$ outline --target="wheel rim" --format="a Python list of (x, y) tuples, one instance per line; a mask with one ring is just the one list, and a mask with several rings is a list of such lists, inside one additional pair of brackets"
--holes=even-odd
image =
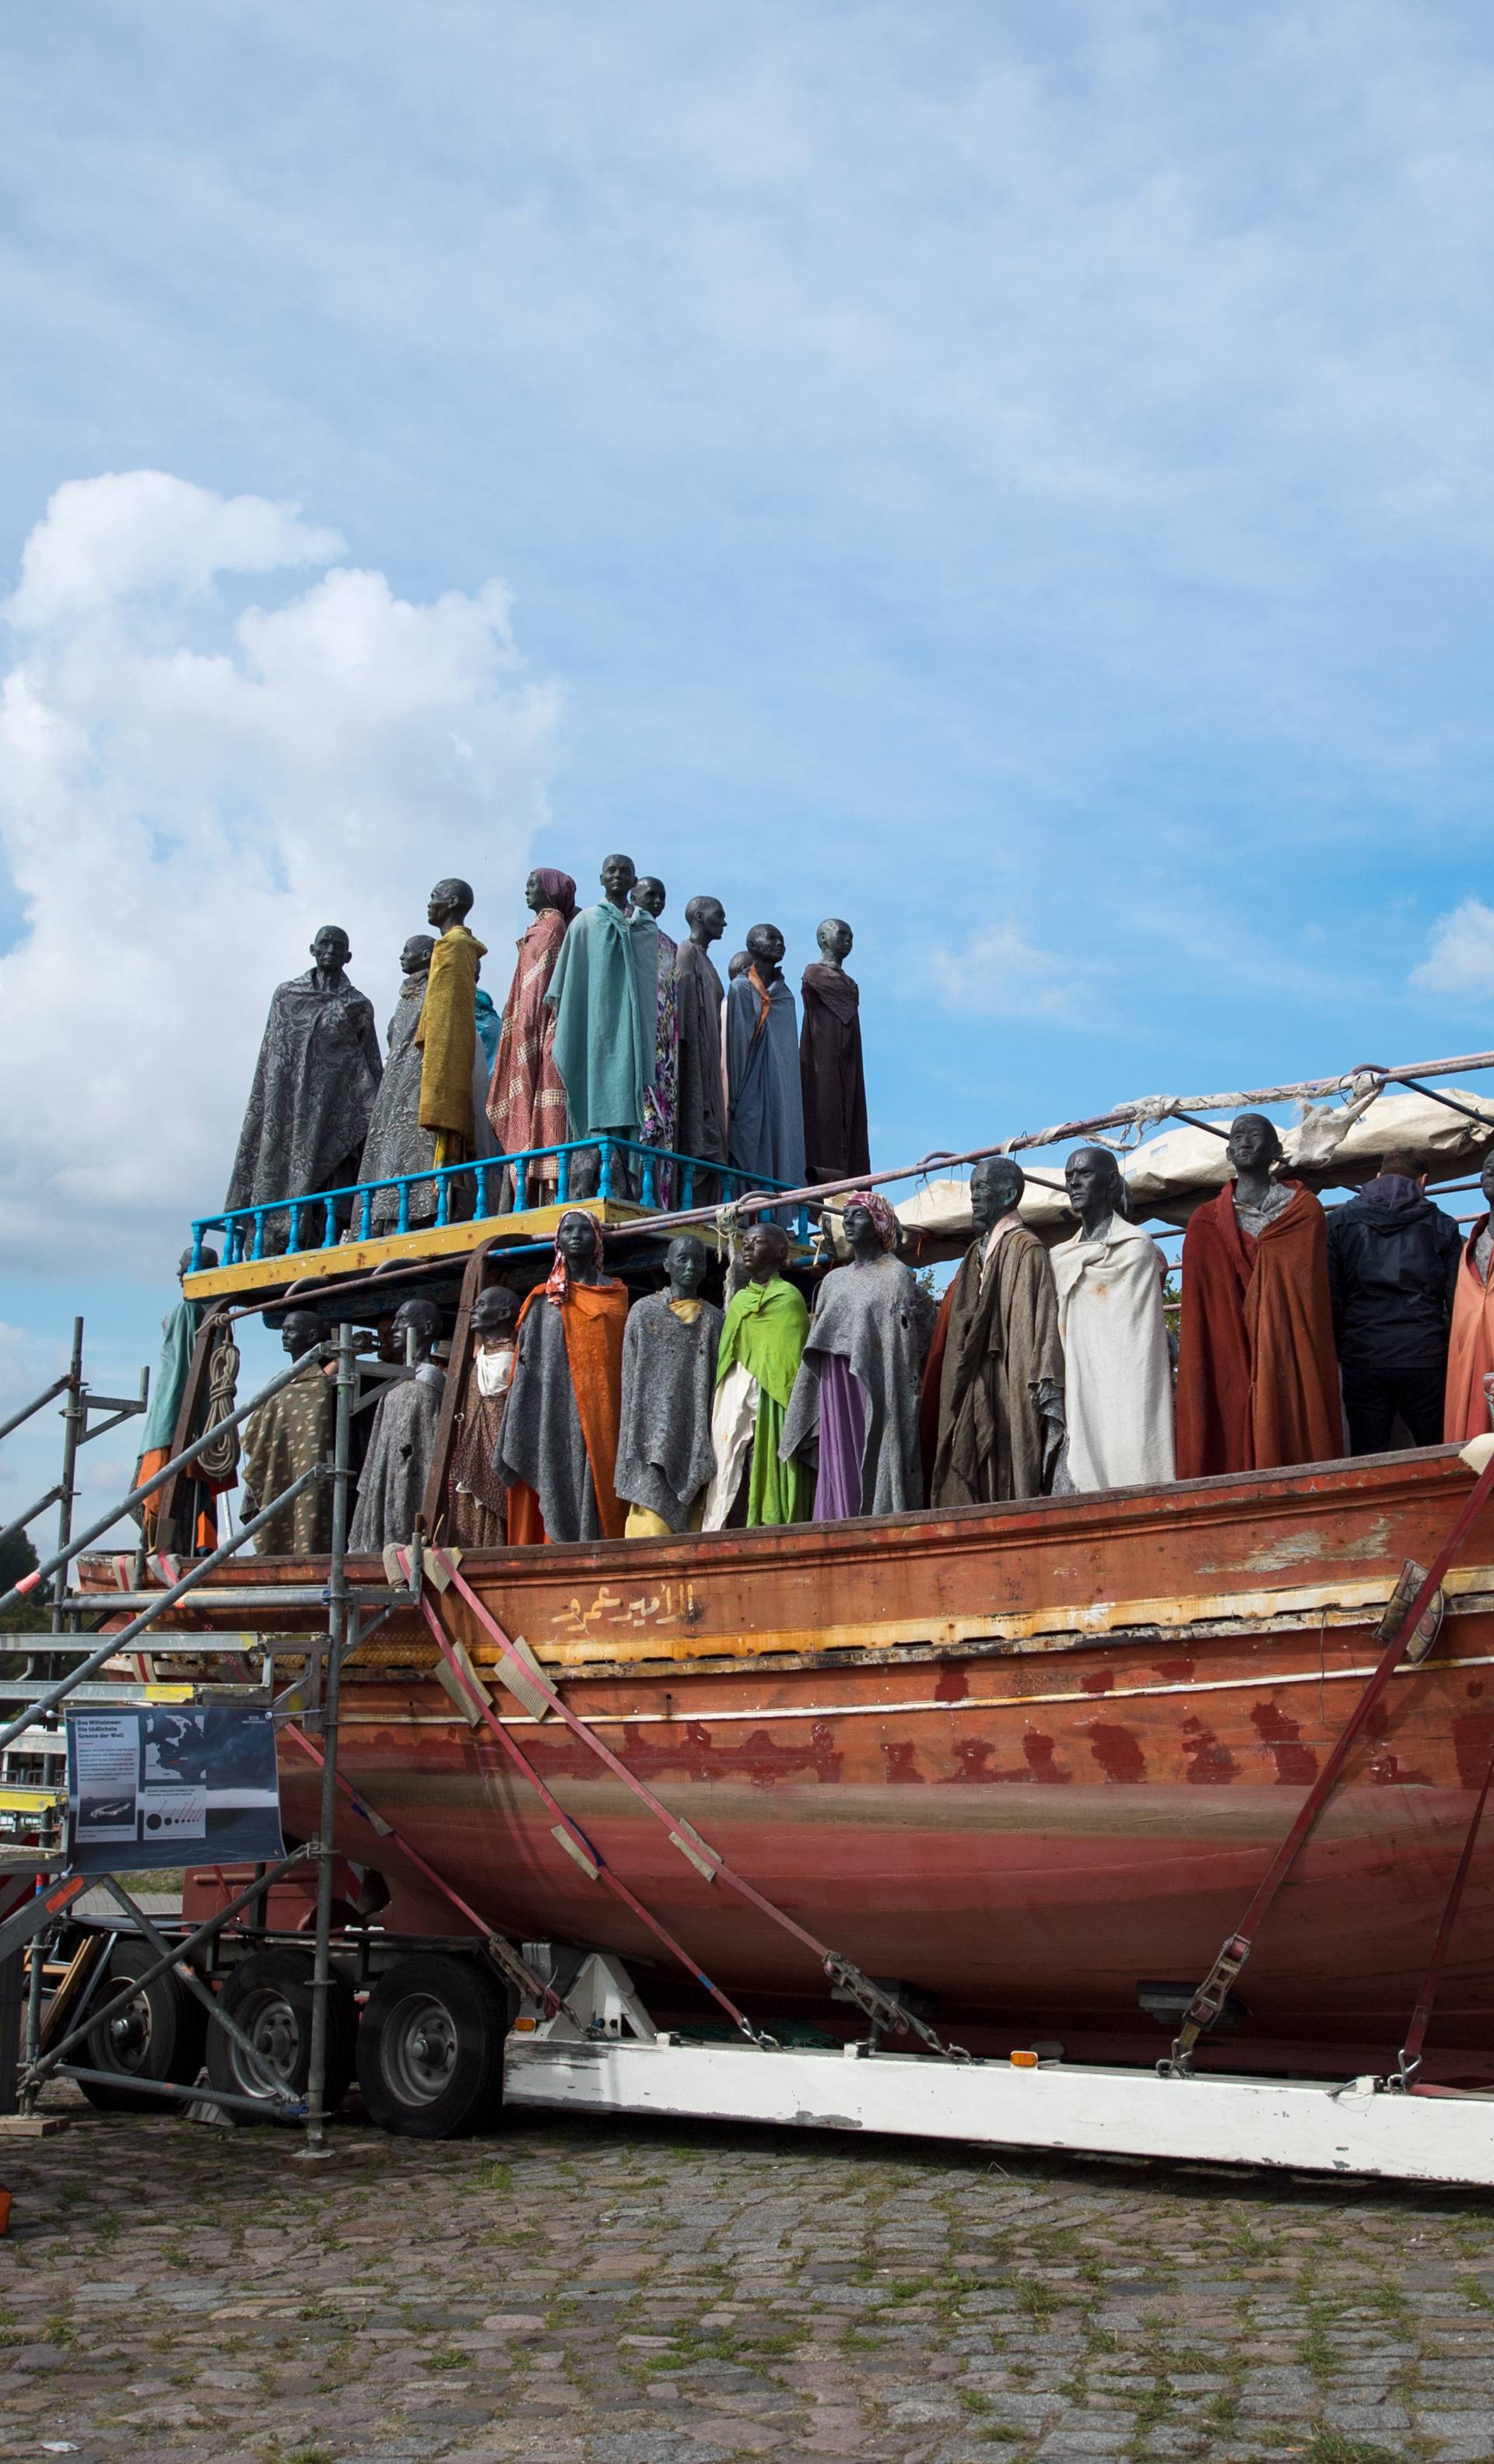
[(143, 1991), (133, 1994), (129, 2002), (99, 2030), (91, 2047), (96, 2058), (96, 2066), (137, 2075), (148, 2067), (152, 2035), (151, 2010), (148, 1996)]
[[(282, 2086), (297, 2087), (303, 2035), (297, 2013), (281, 1992), (272, 1987), (262, 1987), (248, 1993), (232, 2013), (264, 2065)], [(229, 2043), (235, 2083), (245, 2094), (264, 2098), (268, 2093), (262, 2079), (251, 2064), (242, 2046), (231, 2036)]]
[(403, 2104), (413, 2107), (429, 2106), (446, 2091), (454, 2076), (459, 2034), (450, 2010), (432, 1994), (419, 1993), (407, 1996), (387, 2014), (382, 2033), (381, 2057), (385, 2078)]

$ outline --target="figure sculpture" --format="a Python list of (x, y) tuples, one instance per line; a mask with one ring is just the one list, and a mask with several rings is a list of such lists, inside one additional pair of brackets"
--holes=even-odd
[[(162, 1318), (162, 1348), (151, 1388), (132, 1485), (137, 1487), (155, 1474), (206, 1425), (199, 1417), (195, 1427), (182, 1432), (178, 1445), (178, 1425), (196, 1342), (209, 1304), (188, 1300), (180, 1288), (178, 1298)], [(190, 1553), (208, 1553), (217, 1545), (216, 1494), (222, 1492), (190, 1473), (191, 1465), (144, 1501), (139, 1512), (147, 1550), (176, 1545), (176, 1533), (185, 1532)], [(197, 1272), (209, 1272), (219, 1265), (217, 1252), (204, 1247)], [(162, 1503), (174, 1492), (169, 1539), (162, 1529)], [(179, 1260), (179, 1285), (192, 1268), (192, 1250), (186, 1249)]]
[[(632, 894), (633, 909), (654, 919), (658, 939), (656, 1059), (653, 1080), (645, 1094), (640, 1137), (643, 1144), (676, 1153), (679, 1046), (676, 980), (677, 944), (658, 924), (668, 899), (664, 883), (657, 876), (639, 876)], [(673, 1185), (671, 1165), (655, 1165), (654, 1202), (663, 1209), (671, 1203)]]
[(502, 1427), (516, 1353), (516, 1324), (519, 1304), (515, 1291), (502, 1284), (487, 1286), (476, 1298), (470, 1323), (471, 1346), (461, 1387), (449, 1472), (449, 1518), (451, 1539), (464, 1548), (503, 1547), (507, 1537), (507, 1482), (500, 1467)]
[(816, 1466), (814, 1516), (817, 1521), (917, 1510), (924, 1504), (918, 1432), (919, 1381), (934, 1312), (909, 1268), (896, 1258), (897, 1222), (889, 1204), (874, 1192), (862, 1190), (846, 1198), (842, 1221), (852, 1262), (832, 1269), (820, 1285), (779, 1448), (785, 1461), (800, 1457)]
[[(431, 956), (426, 996), (414, 1037), (423, 1056), (418, 1117), (420, 1129), (432, 1134), (434, 1162), (438, 1168), (460, 1165), (480, 1153), (473, 1095), (477, 1048), (475, 993), (484, 945), (468, 931), (465, 920), (474, 896), (468, 883), (452, 876), (437, 883), (428, 904), (428, 920), (439, 936)], [(472, 1213), (472, 1190), (462, 1183), (463, 1213)]]
[[(604, 858), (601, 874), (603, 900), (578, 913), (565, 936), (545, 998), (556, 1013), (554, 1063), (565, 1089), (570, 1137), (582, 1140), (593, 1135), (637, 1141), (648, 1090), (653, 1085), (657, 1067), (659, 951), (657, 927), (651, 915), (627, 906), (638, 877), (630, 857), (615, 853)], [(602, 1163), (600, 1150), (572, 1156), (568, 1191), (572, 1197), (592, 1196), (599, 1184)], [(614, 1169), (613, 1187), (617, 1195), (627, 1195), (637, 1178), (620, 1155)]]
[(784, 1421), (808, 1329), (808, 1313), (800, 1292), (781, 1276), (790, 1249), (787, 1235), (780, 1224), (770, 1221), (753, 1223), (742, 1242), (742, 1263), (749, 1279), (728, 1305), (720, 1339), (712, 1434), (715, 1468), (707, 1496), (701, 1528), (719, 1530), (730, 1522), (755, 1527), (807, 1521), (812, 1506), (813, 1478), (802, 1463), (781, 1461), (780, 1448)]
[[(310, 1358), (297, 1378), (262, 1403), (246, 1421), (241, 1470), (243, 1521), (249, 1521), (304, 1472), (333, 1459), (336, 1429), (336, 1362)], [(333, 1483), (328, 1479), (309, 1483), (254, 1537), (255, 1553), (317, 1557), (329, 1551), (332, 1531)], [(282, 1324), (282, 1347), (290, 1359), (297, 1362), (322, 1343), (324, 1329), (315, 1313), (292, 1309)]]
[(795, 1189), (804, 1185), (803, 1121), (795, 1003), (780, 968), (786, 946), (781, 933), (773, 925), (758, 924), (747, 933), (750, 966), (729, 985), (724, 1008), (731, 1164), (747, 1176), (753, 1189), (777, 1184)]
[(1025, 1180), (1021, 1168), (1007, 1156), (978, 1161), (971, 1175), (970, 1193), (975, 1237), (949, 1288), (925, 1375), (926, 1418), (934, 1433), (930, 1506), (945, 1508), (1037, 1496), (1049, 1485), (1065, 1438), (1065, 1363), (1053, 1273), (1044, 1244), (1022, 1224), (1019, 1210)]
[(621, 1421), (615, 1479), (618, 1495), (627, 1506), (626, 1537), (662, 1536), (700, 1528), (707, 1487), (714, 1473), (712, 1417), (722, 1313), (700, 1293), (710, 1262), (705, 1243), (688, 1232), (672, 1240), (666, 1254), (667, 1289), (637, 1301), (628, 1313), (623, 1340)]
[(1442, 1435), (1451, 1323), (1463, 1243), (1457, 1221), (1428, 1201), (1415, 1155), (1393, 1152), (1384, 1155), (1376, 1175), (1350, 1200), (1327, 1213), (1327, 1254), (1334, 1343), (1342, 1372), (1343, 1400), (1352, 1456), (1389, 1451), (1397, 1418), (1414, 1446), (1437, 1445)]
[[(678, 1152), (711, 1164), (727, 1162), (727, 1119), (722, 1050), (723, 984), (710, 955), (711, 945), (722, 937), (726, 919), (721, 902), (711, 895), (690, 899), (684, 911), (690, 933), (675, 956), (675, 982), (678, 1027), (678, 1093), (676, 1141)], [(717, 1173), (697, 1171), (693, 1176), (691, 1203), (703, 1206), (718, 1203), (721, 1183)]]
[(1115, 1154), (1105, 1147), (1076, 1149), (1065, 1165), (1065, 1180), (1080, 1228), (1050, 1253), (1065, 1355), (1065, 1405), (1067, 1435), (1063, 1470), (1073, 1489), (1085, 1490), (1166, 1483), (1175, 1477), (1172, 1381), (1163, 1296), (1166, 1262), (1156, 1244), (1124, 1216), (1124, 1185)]
[(852, 929), (843, 919), (829, 918), (820, 924), (816, 936), (822, 958), (805, 966), (802, 980), (802, 1017), (800, 1050), (806, 1182), (843, 1182), (870, 1169), (858, 984), (845, 972), (844, 961), (853, 946)]
[[(355, 1181), (382, 1069), (372, 1004), (345, 977), (352, 951), (342, 929), (326, 925), (311, 944), (313, 969), (277, 986), (272, 1001), (225, 1202), (229, 1210), (303, 1198), (348, 1187)], [(283, 1253), (289, 1235), (289, 1215), (281, 1202), (264, 1218), (262, 1252)], [(320, 1210), (304, 1209), (299, 1237), (306, 1246), (322, 1245), (323, 1224)], [(337, 1207), (338, 1220), (346, 1222), (349, 1200)]]
[(1487, 1432), (1494, 1420), (1483, 1388), (1483, 1377), (1494, 1373), (1494, 1284), (1489, 1276), (1494, 1245), (1494, 1155), (1492, 1151), (1482, 1166), (1481, 1185), (1485, 1210), (1472, 1225), (1461, 1249), (1456, 1280), (1450, 1335), (1443, 1432), (1444, 1441), (1461, 1444)]
[[(517, 960), (505, 1006), (486, 1110), (500, 1154), (512, 1155), (563, 1144), (568, 1134), (565, 1089), (554, 1059), (557, 1011), (546, 999), (566, 933), (577, 913), (575, 881), (568, 873), (543, 867), (529, 873), (524, 895), (534, 919), (517, 942)], [(524, 1167), (524, 1204), (550, 1203), (560, 1169), (554, 1155)], [(512, 1179), (506, 1194), (517, 1203)]]
[(1177, 1461), (1183, 1478), (1337, 1459), (1343, 1452), (1343, 1420), (1333, 1335), (1325, 1211), (1314, 1194), (1279, 1171), (1283, 1149), (1275, 1126), (1260, 1113), (1244, 1112), (1232, 1125), (1227, 1152), (1236, 1177), (1190, 1217), (1182, 1251), (1182, 1303), (1177, 1388)]
[(549, 1279), (526, 1296), (517, 1324), (517, 1353), (501, 1439), (502, 1468), (509, 1481), (508, 1538), (515, 1544), (621, 1537), (626, 1518), (614, 1485), (621, 1400), (622, 1348), (628, 1297), (623, 1284), (604, 1273), (602, 1229), (591, 1216), (576, 1208), (560, 1217)]
[(442, 1330), (442, 1311), (433, 1301), (416, 1298), (404, 1302), (393, 1316), (395, 1343), (405, 1345), (408, 1365), (405, 1374), (388, 1383), (376, 1408), (367, 1454), (360, 1477), (348, 1542), (351, 1551), (380, 1552), (387, 1545), (408, 1543), (423, 1504), (429, 1462), (437, 1432), (446, 1376), (430, 1354)]
[[(428, 989), (429, 968), (436, 942), (428, 934), (407, 938), (401, 953), (402, 983), (388, 1025), (384, 1067), (356, 1177), (364, 1182), (435, 1168), (435, 1137), (419, 1123), (424, 1058), (416, 1038)], [(431, 1178), (409, 1183), (404, 1215), (407, 1228), (419, 1228), (435, 1219), (438, 1184)], [(369, 1227), (374, 1234), (388, 1234), (399, 1224), (401, 1210), (398, 1188), (375, 1189), (369, 1202)]]

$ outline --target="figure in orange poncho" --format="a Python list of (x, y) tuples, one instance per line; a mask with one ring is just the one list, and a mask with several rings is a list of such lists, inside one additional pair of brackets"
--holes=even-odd
[(1182, 1309), (1176, 1399), (1176, 1475), (1181, 1479), (1339, 1459), (1345, 1448), (1327, 1258), (1327, 1219), (1318, 1199), (1302, 1184), (1273, 1175), (1283, 1152), (1275, 1127), (1259, 1113), (1241, 1113), (1232, 1127), (1227, 1151), (1237, 1177), (1189, 1220), (1182, 1255)]
[(514, 1545), (624, 1536), (626, 1512), (614, 1487), (620, 1420), (623, 1338), (628, 1304), (626, 1287), (602, 1272), (602, 1231), (593, 1217), (574, 1208), (562, 1217), (556, 1235), (555, 1262), (548, 1282), (528, 1294), (518, 1317), (516, 1360), (501, 1435), (502, 1468), (509, 1481), (508, 1539)]
[[(1494, 1217), (1485, 1212), (1472, 1226), (1458, 1268), (1450, 1331), (1443, 1435), (1448, 1442), (1463, 1443), (1474, 1437), (1489, 1433), (1492, 1417), (1482, 1387), (1484, 1375), (1494, 1372), (1494, 1285), (1490, 1279), (1491, 1255), (1494, 1251)], [(1494, 1208), (1494, 1156), (1492, 1153), (1483, 1164), (1481, 1183), (1487, 1206)]]

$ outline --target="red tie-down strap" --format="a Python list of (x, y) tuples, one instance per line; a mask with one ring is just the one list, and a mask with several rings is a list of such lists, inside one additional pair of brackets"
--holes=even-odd
[[(841, 1954), (821, 1942), (732, 1868), (685, 1818), (674, 1815), (564, 1702), (533, 1661), (520, 1654), (472, 1590), (447, 1550), (427, 1551), (427, 1568), (433, 1562), (471, 1610), (530, 1693), (538, 1693), (570, 1731), (626, 1787), (667, 1832), (672, 1845), (707, 1881), (721, 1880), (809, 1951), (829, 1978), (879, 2026), (901, 2033), (912, 2032), (943, 2058), (969, 2060), (964, 2048), (946, 2044), (929, 2025)], [(428, 1597), (422, 1604), (448, 1664), (458, 1675), (466, 1694), (476, 1703)], [(512, 1750), (518, 1750), (490, 1711), (487, 1718)], [(408, 1557), (401, 1552), (400, 1561), (408, 1575)]]
[(1254, 1947), (1254, 1938), (1316, 1824), (1364, 1727), (1388, 1687), (1409, 1643), (1433, 1602), (1453, 1559), (1494, 1487), (1494, 1458), (1491, 1454), (1406, 1612), (1396, 1624), (1380, 1659), (1254, 1896), (1237, 1931), (1226, 1941), (1189, 2007), (1166, 2068), (1185, 2074), (1195, 2043), (1219, 2018), (1229, 1991)]
[(1399, 2086), (1421, 2094), (1435, 2091), (1416, 2087), (1416, 2074), (1420, 2066), (1421, 2055), (1490, 1790), (1494, 1782), (1494, 1746), (1491, 1749), (1483, 1778), (1412, 2018), (1398, 2060)]

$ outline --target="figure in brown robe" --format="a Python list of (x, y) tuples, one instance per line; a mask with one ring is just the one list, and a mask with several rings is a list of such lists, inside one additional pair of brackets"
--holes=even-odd
[(938, 1420), (929, 1503), (938, 1508), (1041, 1495), (1062, 1445), (1064, 1360), (1056, 1292), (1046, 1252), (1040, 1241), (1022, 1224), (1017, 1211), (1024, 1182), (1020, 1167), (1005, 1157), (983, 1161), (972, 1175), (971, 1193), (976, 1237), (951, 1287), (939, 1357), (931, 1356), (925, 1378), (937, 1378)]
[[(675, 1145), (678, 1152), (708, 1163), (725, 1163), (728, 1154), (726, 1103), (722, 1061), (722, 984), (709, 954), (711, 942), (721, 938), (725, 919), (721, 902), (712, 896), (692, 897), (685, 909), (690, 936), (679, 945), (675, 967), (675, 993), (678, 1025), (678, 1088)], [(692, 1176), (691, 1203), (696, 1206), (716, 1203), (721, 1190), (716, 1174), (698, 1172)]]
[(843, 961), (854, 943), (851, 929), (842, 919), (823, 921), (816, 934), (823, 959), (804, 968), (802, 983), (802, 1012), (800, 1050), (806, 1173), (806, 1184), (846, 1181), (870, 1172), (870, 1163), (857, 983), (845, 973)]
[(1318, 1199), (1301, 1183), (1272, 1175), (1282, 1152), (1275, 1127), (1259, 1114), (1246, 1113), (1232, 1128), (1228, 1152), (1238, 1177), (1189, 1220), (1182, 1253), (1182, 1305), (1176, 1398), (1176, 1461), (1179, 1479), (1335, 1460), (1345, 1451), (1327, 1256), (1327, 1219)]
[(516, 1354), (515, 1325), (518, 1308), (517, 1296), (505, 1285), (485, 1287), (473, 1307), (471, 1323), (471, 1343), (453, 1431), (449, 1477), (449, 1526), (453, 1542), (465, 1548), (498, 1548), (507, 1544), (508, 1483), (498, 1466), (502, 1426)]

